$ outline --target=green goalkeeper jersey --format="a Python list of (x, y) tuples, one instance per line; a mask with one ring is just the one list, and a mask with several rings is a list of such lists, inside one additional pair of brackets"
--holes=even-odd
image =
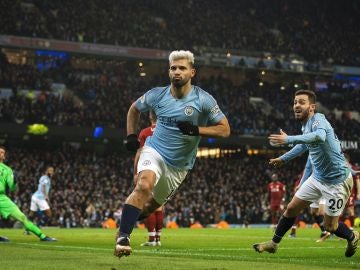
[(0, 163), (0, 194), (5, 194), (6, 190), (6, 186), (7, 187), (11, 190), (9, 191), (14, 191), (16, 187), (16, 185), (15, 183), (12, 169), (3, 163)]

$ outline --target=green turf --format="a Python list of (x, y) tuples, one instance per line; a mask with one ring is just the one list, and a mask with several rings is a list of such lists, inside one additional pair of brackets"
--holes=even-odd
[(114, 238), (115, 230), (89, 229), (44, 229), (44, 232), (60, 240), (55, 243), (41, 242), (34, 236), (24, 235), (22, 230), (10, 229), (0, 229), (0, 235), (6, 235), (11, 239), (11, 243), (0, 243), (0, 270), (31, 269), (35, 270), (46, 269), (106, 269), (110, 270), (119, 269), (129, 270), (154, 269), (158, 270), (193, 269), (211, 270), (246, 269), (267, 270), (274, 269), (279, 270), (320, 269), (360, 269), (360, 252), (351, 258), (345, 258), (344, 253), (347, 241), (340, 241), (334, 237), (323, 243), (315, 243), (320, 231), (314, 229), (302, 229), (298, 231), (298, 237), (294, 239), (285, 238), (276, 254), (258, 254), (252, 248), (253, 243), (270, 239), (273, 231), (269, 229), (231, 229), (227, 230), (211, 229), (192, 230), (188, 229), (163, 229), (162, 247), (140, 247), (140, 243), (146, 241), (146, 230), (135, 230), (132, 237), (133, 255), (120, 259), (113, 257)]

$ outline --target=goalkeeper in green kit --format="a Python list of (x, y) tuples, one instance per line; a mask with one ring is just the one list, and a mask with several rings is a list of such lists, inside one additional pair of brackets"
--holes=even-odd
[[(0, 146), (0, 216), (6, 219), (6, 218), (11, 217), (17, 220), (22, 223), (27, 230), (33, 233), (40, 238), (41, 241), (56, 241), (56, 239), (47, 236), (35, 225), (30, 221), (27, 218), (5, 193), (7, 188), (11, 191), (14, 191), (16, 187), (16, 184), (14, 180), (13, 173), (12, 169), (3, 163), (5, 159), (6, 149), (2, 146)], [(9, 241), (7, 237), (0, 236), (0, 242), (7, 242)]]

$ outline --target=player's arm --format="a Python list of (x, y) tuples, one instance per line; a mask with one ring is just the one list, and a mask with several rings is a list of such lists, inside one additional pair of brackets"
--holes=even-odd
[(141, 112), (136, 107), (135, 103), (133, 103), (130, 107), (128, 111), (127, 118), (127, 136), (126, 140), (125, 145), (128, 151), (132, 152), (136, 152), (138, 150), (139, 146), (139, 142), (136, 133), (137, 126), (139, 121)]
[(139, 122), (141, 112), (138, 110), (134, 102), (130, 107), (128, 111), (127, 118), (127, 135), (136, 134), (137, 126)]
[(314, 131), (306, 134), (291, 136), (287, 135), (283, 130), (280, 130), (280, 134), (272, 134), (268, 137), (270, 141), (271, 144), (278, 146), (289, 144), (308, 144), (318, 142), (324, 142), (326, 138), (326, 132), (323, 128), (319, 128)]
[(49, 200), (48, 193), (46, 191), (46, 185), (44, 184), (41, 185), (41, 190), (44, 195), (46, 201), (47, 200), (48, 201)]
[(48, 183), (48, 181), (46, 177), (44, 176), (41, 177), (39, 182), (40, 182), (41, 187), (40, 189), (43, 194), (45, 198), (45, 200), (49, 200), (48, 196), (48, 192), (46, 190), (46, 186)]
[(216, 125), (205, 127), (199, 127), (199, 135), (202, 136), (214, 137), (225, 138), (230, 136), (230, 127), (228, 121), (226, 117), (223, 117)]
[(13, 172), (10, 168), (7, 174), (6, 181), (6, 182), (8, 189), (9, 187), (10, 192), (14, 192), (16, 188), (16, 181), (15, 181)]
[(279, 167), (283, 165), (285, 163), (291, 160), (307, 151), (307, 150), (306, 146), (302, 144), (297, 144), (299, 145), (296, 145), (290, 150), (281, 156), (277, 158), (273, 159), (270, 159), (269, 164), (275, 167)]
[(200, 97), (203, 108), (204, 113), (207, 113), (208, 115), (209, 124), (206, 126), (200, 126), (194, 125), (190, 122), (186, 121), (177, 121), (177, 125), (181, 132), (186, 135), (195, 136), (204, 136), (221, 138), (225, 138), (230, 136), (230, 127), (227, 119), (217, 104), (216, 100), (209, 94)]

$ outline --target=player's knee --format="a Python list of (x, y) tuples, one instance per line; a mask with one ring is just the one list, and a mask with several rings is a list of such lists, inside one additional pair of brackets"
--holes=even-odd
[(335, 232), (338, 226), (338, 224), (336, 223), (325, 223), (324, 225), (324, 229), (327, 231), (332, 233)]
[(152, 183), (146, 179), (142, 178), (138, 182), (135, 188), (135, 192), (137, 192), (145, 194), (151, 194), (153, 187)]

